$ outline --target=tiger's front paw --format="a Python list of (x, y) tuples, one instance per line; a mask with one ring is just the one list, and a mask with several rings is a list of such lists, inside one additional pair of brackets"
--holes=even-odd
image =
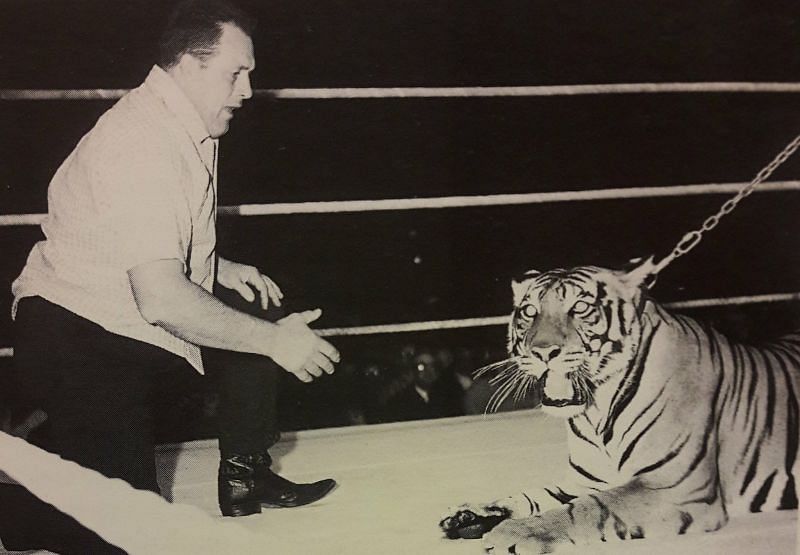
[(530, 555), (554, 552), (560, 545), (573, 544), (568, 536), (562, 532), (546, 525), (546, 520), (538, 516), (534, 516), (529, 518), (516, 520), (506, 520), (483, 537), (483, 546), (486, 552), (495, 555), (512, 553), (518, 555)]
[(481, 537), (510, 516), (510, 509), (493, 504), (483, 505), (465, 504), (449, 510), (438, 524), (448, 538), (453, 539), (477, 539)]

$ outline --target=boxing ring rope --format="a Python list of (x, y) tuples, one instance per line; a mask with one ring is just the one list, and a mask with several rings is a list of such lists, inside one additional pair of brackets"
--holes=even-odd
[[(522, 96), (563, 96), (613, 94), (693, 93), (800, 93), (800, 83), (788, 82), (673, 82), (669, 83), (626, 83), (559, 85), (519, 86), (418, 87), (378, 87), (257, 89), (253, 91), (255, 97), (264, 97), (280, 99), (332, 99), (403, 98), (501, 97)], [(129, 89), (0, 89), (0, 100), (114, 100), (124, 95)]]
[[(369, 211), (455, 208), (462, 207), (534, 204), (599, 200), (701, 195), (708, 194), (727, 194), (740, 191), (748, 183), (711, 183), (693, 185), (602, 189), (598, 190), (442, 197), (428, 198), (339, 201), (237, 205), (220, 207), (219, 213), (228, 216), (254, 216), (323, 213), (345, 213)], [(323, 337), (398, 333), (502, 325), (507, 324), (507, 316), (473, 318), (320, 329), (316, 331)], [(800, 292), (723, 298), (701, 299), (667, 303), (667, 307), (678, 309), (700, 308), (717, 306), (796, 301), (800, 299)], [(37, 225), (43, 221), (45, 214), (0, 215), (0, 226)], [(763, 184), (752, 192), (786, 192), (800, 190), (800, 181), (781, 181)], [(0, 359), (13, 356), (13, 348), (0, 348)]]
[(100, 536), (109, 543), (122, 548), (131, 555), (149, 555), (153, 553), (194, 554), (207, 553), (237, 553), (250, 554), (263, 553), (264, 549), (249, 531), (231, 519), (222, 520), (213, 518), (197, 507), (183, 504), (172, 504), (153, 492), (136, 489), (120, 479), (109, 479), (101, 474), (38, 448), (23, 440), (0, 431), (0, 469), (44, 502), (51, 504)]
[[(581, 191), (564, 191), (528, 193), (394, 199), (333, 201), (232, 205), (219, 207), (218, 214), (229, 216), (253, 216), (360, 212), (500, 206), (565, 202), (706, 195), (735, 193), (747, 184), (734, 182), (667, 186), (617, 188)], [(0, 215), (0, 226), (40, 225), (46, 214), (34, 214), (16, 214)], [(762, 184), (755, 192), (783, 192), (800, 191), (800, 181), (776, 181)]]
[[(356, 336), (399, 333), (496, 326), (508, 324), (509, 315), (497, 316), (400, 323), (316, 329), (317, 334), (323, 337), (348, 336)], [(682, 310), (728, 306), (737, 306), (749, 304), (758, 304), (800, 301), (800, 292), (783, 293), (717, 298), (696, 299), (664, 303), (665, 307), (677, 310)], [(13, 356), (13, 348), (0, 348), (0, 358)]]
[[(747, 183), (711, 183), (705, 184), (651, 187), (616, 188), (595, 190), (530, 193), (399, 199), (366, 200), (234, 205), (220, 207), (219, 213), (228, 216), (250, 216), (360, 212), (371, 211), (454, 208), (464, 207), (535, 204), (600, 200), (719, 194), (729, 194), (741, 190)], [(502, 325), (507, 324), (507, 316), (488, 317), (320, 329), (316, 331), (323, 337), (398, 333)], [(773, 302), (788, 302), (800, 299), (800, 292), (723, 298), (690, 300), (666, 304), (669, 308), (680, 309)], [(0, 215), (0, 226), (37, 225), (41, 223), (46, 214)], [(755, 193), (800, 191), (800, 181), (777, 181), (761, 184)], [(13, 348), (0, 348), (0, 358), (13, 356)]]
[[(564, 191), (512, 194), (479, 195), (419, 198), (292, 203), (252, 204), (220, 207), (219, 214), (243, 216), (255, 216), (289, 214), (334, 213), (373, 211), (478, 207), (584, 201), (702, 195), (709, 194), (728, 194), (737, 192), (745, 183), (710, 183), (689, 185), (619, 188), (579, 191)], [(800, 190), (800, 181), (776, 181), (759, 187), (761, 192), (783, 192)]]
[[(318, 334), (324, 337), (337, 336), (349, 336), (427, 331), (507, 325), (509, 321), (509, 314), (500, 316), (419, 322), (335, 328), (329, 328), (316, 330)], [(665, 303), (664, 306), (671, 309), (680, 310), (717, 307), (724, 306), (738, 306), (748, 304), (758, 304), (796, 301), (800, 300), (800, 292), (785, 293), (717, 298), (698, 299)]]

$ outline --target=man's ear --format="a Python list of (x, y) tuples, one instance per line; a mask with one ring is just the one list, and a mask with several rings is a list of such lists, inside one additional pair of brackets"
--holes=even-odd
[(624, 274), (622, 278), (625, 283), (631, 287), (643, 289), (649, 289), (654, 286), (657, 278), (657, 273), (655, 272), (656, 266), (653, 262), (653, 257), (633, 259), (627, 267), (623, 269)]
[(536, 270), (530, 270), (519, 276), (512, 279), (512, 283), (513, 301), (515, 305), (519, 304), (523, 299), (529, 288), (531, 280), (540, 274), (540, 272)]

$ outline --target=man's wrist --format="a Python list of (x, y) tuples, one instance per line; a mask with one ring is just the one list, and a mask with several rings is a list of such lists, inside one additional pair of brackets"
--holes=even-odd
[(277, 337), (277, 324), (264, 320), (259, 320), (256, 322), (257, 326), (256, 337), (256, 342), (255, 346), (257, 350), (258, 354), (272, 358), (275, 352)]
[(217, 255), (217, 268), (218, 272), (226, 267), (230, 262), (230, 261), (221, 256)]

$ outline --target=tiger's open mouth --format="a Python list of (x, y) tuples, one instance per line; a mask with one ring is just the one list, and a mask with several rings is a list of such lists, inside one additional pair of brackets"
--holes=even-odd
[(545, 394), (542, 397), (542, 404), (546, 406), (554, 407), (577, 406), (586, 404), (586, 397), (580, 390), (576, 390), (574, 396), (570, 399), (552, 399)]
[(555, 398), (548, 395), (547, 390), (547, 381), (551, 376), (548, 370), (542, 375), (541, 382), (543, 383), (541, 404), (545, 406), (552, 407), (580, 406), (586, 404), (587, 398), (583, 388), (579, 386), (577, 379), (575, 376), (560, 378), (570, 383), (572, 395), (571, 397), (566, 396)]

